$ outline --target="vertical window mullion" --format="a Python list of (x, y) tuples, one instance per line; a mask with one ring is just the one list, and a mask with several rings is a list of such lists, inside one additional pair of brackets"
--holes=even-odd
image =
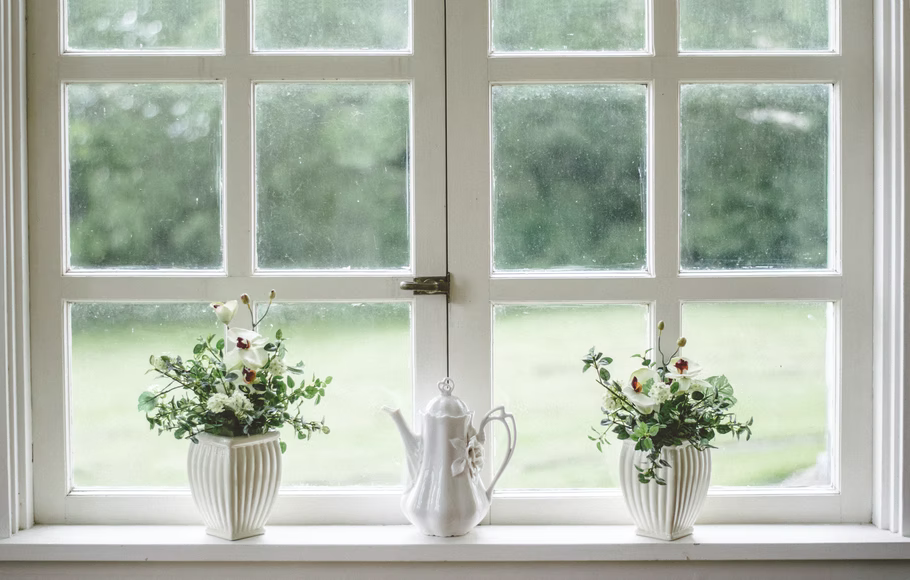
[[(222, 172), (224, 183), (223, 196), (224, 210), (223, 237), (226, 253), (225, 267), (228, 274), (233, 277), (251, 276), (255, 268), (255, 212), (253, 192), (253, 151), (252, 142), (253, 126), (252, 79), (229, 72), (225, 80), (224, 149)], [(225, 48), (226, 60), (241, 58), (250, 54), (251, 16), (250, 0), (232, 1), (231, 9), (224, 12)], [(241, 10), (236, 4), (245, 4)], [(225, 70), (233, 71), (228, 65)]]

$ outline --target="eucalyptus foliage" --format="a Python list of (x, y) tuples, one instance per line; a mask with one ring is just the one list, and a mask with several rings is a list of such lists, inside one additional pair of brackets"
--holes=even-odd
[[(279, 328), (272, 339), (267, 339), (254, 331), (268, 312), (257, 320), (252, 313), (249, 297), (244, 294), (241, 299), (250, 309), (254, 330), (236, 329), (229, 326), (237, 305), (236, 301), (212, 304), (218, 318), (225, 323), (225, 338), (216, 338), (215, 334), (199, 338), (191, 358), (165, 355), (149, 357), (153, 372), (169, 381), (166, 385), (142, 392), (138, 400), (138, 409), (145, 412), (150, 429), (158, 428), (158, 435), (168, 430), (178, 439), (186, 438), (198, 444), (197, 434), (204, 433), (231, 437), (257, 435), (286, 426), (292, 427), (300, 440), (310, 439), (314, 434), (331, 432), (324, 420), (309, 420), (303, 416), (301, 408), (306, 401), (320, 404), (333, 377), (322, 379), (313, 376), (309, 382), (302, 378), (304, 366), (302, 361), (292, 366), (285, 363), (286, 339)], [(286, 451), (286, 443), (280, 442), (282, 452)], [(275, 293), (270, 294), (270, 305)]]
[(731, 409), (737, 402), (732, 385), (724, 375), (699, 379), (701, 368), (687, 357), (676, 356), (686, 343), (685, 337), (677, 341), (677, 350), (667, 359), (661, 350), (661, 335), (665, 324), (661, 321), (658, 325), (658, 357), (653, 356), (650, 348), (642, 354), (632, 356), (642, 360), (642, 368), (634, 372), (626, 384), (613, 379), (608, 369), (613, 360), (592, 348), (583, 359), (583, 373), (593, 368), (597, 375), (596, 382), (606, 390), (603, 409), (602, 431), (591, 427), (595, 435), (588, 435), (600, 452), (612, 432), (619, 441), (631, 440), (635, 442), (635, 450), (646, 452), (647, 468), (636, 466), (639, 481), (644, 484), (653, 481), (660, 485), (667, 483), (659, 474), (659, 469), (672, 467), (669, 462), (661, 457), (661, 450), (666, 447), (688, 444), (699, 450), (714, 448), (713, 442), (718, 434), (731, 434), (738, 439), (745, 434), (746, 441), (751, 438), (752, 418), (745, 422), (739, 422)]

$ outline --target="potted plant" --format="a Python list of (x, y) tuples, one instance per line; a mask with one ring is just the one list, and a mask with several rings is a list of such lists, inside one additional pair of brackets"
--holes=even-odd
[(637, 527), (636, 534), (659, 539), (673, 540), (689, 535), (706, 498), (711, 476), (711, 450), (717, 434), (729, 434), (750, 439), (752, 419), (742, 424), (731, 411), (736, 402), (732, 386), (724, 375), (701, 378), (702, 369), (688, 357), (677, 356), (686, 344), (685, 337), (677, 340), (677, 348), (668, 359), (661, 350), (661, 336), (665, 324), (661, 321), (658, 325), (658, 357), (650, 355), (651, 349), (633, 357), (642, 359), (642, 367), (633, 373), (626, 384), (613, 379), (607, 367), (614, 361), (593, 349), (583, 358), (584, 370), (595, 369), (597, 383), (606, 390), (603, 408), (602, 431), (592, 428), (596, 434), (589, 436), (600, 451), (611, 433), (624, 443), (620, 456), (620, 485), (625, 502)]
[(332, 379), (296, 380), (292, 377), (303, 373), (303, 362), (290, 366), (285, 361), (285, 338), (279, 328), (271, 340), (257, 333), (256, 329), (268, 313), (275, 296), (273, 289), (266, 312), (257, 321), (248, 294), (241, 295), (241, 301), (250, 311), (252, 330), (230, 327), (238, 306), (237, 300), (211, 305), (216, 316), (225, 326), (224, 339), (212, 335), (198, 340), (189, 359), (164, 355), (150, 357), (151, 371), (168, 381), (139, 395), (138, 408), (146, 413), (150, 429), (172, 432), (177, 439), (189, 439), (188, 472), (192, 497), (204, 520), (208, 534), (231, 540), (262, 534), (276, 498), (281, 478), (281, 456), (286, 449), (277, 429), (289, 425), (300, 440), (307, 440), (317, 433), (330, 433), (324, 421), (306, 420), (301, 414), (301, 406), (307, 399), (319, 403)]

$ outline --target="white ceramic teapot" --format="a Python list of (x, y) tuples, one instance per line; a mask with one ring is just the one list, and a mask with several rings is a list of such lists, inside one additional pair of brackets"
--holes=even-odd
[[(489, 510), (493, 489), (514, 453), (517, 435), (514, 417), (501, 406), (490, 411), (475, 430), (472, 423), (474, 413), (457, 397), (453, 396), (454, 382), (448, 378), (437, 384), (442, 394), (431, 401), (421, 415), (423, 426), (420, 436), (411, 432), (398, 409), (383, 407), (393, 418), (399, 430), (405, 447), (408, 471), (401, 505), (404, 515), (424, 534), (434, 536), (459, 536), (468, 533), (484, 518)], [(501, 421), (506, 428), (508, 439), (508, 450), (502, 464), (487, 488), (480, 479), (484, 460), (485, 426), (492, 421)]]

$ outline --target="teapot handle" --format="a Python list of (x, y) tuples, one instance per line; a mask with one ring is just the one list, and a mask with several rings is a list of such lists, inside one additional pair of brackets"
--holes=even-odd
[(489, 486), (485, 490), (488, 500), (491, 499), (494, 487), (507, 466), (514, 452), (517, 440), (517, 429), (514, 417), (512, 414), (506, 412), (502, 405), (491, 410), (484, 418), (481, 422), (478, 429), (478, 433), (483, 433), (487, 424), (495, 420), (502, 422), (506, 429), (508, 437), (508, 450), (502, 463), (492, 480)]

